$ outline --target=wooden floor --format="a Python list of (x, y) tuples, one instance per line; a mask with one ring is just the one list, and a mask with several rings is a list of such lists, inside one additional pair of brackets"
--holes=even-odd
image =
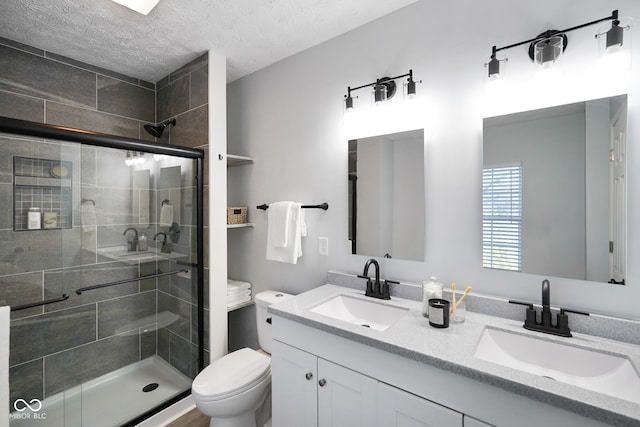
[(210, 419), (199, 411), (197, 408), (196, 408), (191, 411), (178, 419), (166, 425), (166, 427), (209, 427)]

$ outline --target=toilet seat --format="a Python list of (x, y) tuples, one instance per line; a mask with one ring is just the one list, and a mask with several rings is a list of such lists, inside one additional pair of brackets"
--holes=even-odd
[(215, 361), (198, 374), (192, 383), (192, 393), (196, 399), (204, 402), (221, 400), (241, 393), (252, 388), (266, 379), (270, 376), (270, 358), (250, 348), (244, 348), (233, 352)]

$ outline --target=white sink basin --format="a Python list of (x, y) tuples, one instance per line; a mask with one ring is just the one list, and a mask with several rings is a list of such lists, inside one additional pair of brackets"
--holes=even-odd
[(384, 331), (408, 313), (408, 308), (387, 304), (380, 301), (367, 299), (341, 294), (310, 309), (311, 312), (319, 314), (350, 323), (377, 330)]
[(548, 340), (508, 331), (485, 327), (474, 354), (477, 358), (562, 382), (634, 402), (640, 403), (640, 378), (635, 368), (626, 356), (602, 352), (597, 350)]
[(121, 261), (132, 264), (136, 264), (139, 262), (149, 262), (164, 259), (178, 259), (184, 257), (185, 255), (177, 252), (163, 253), (157, 250), (153, 247), (149, 247), (147, 251), (127, 251), (124, 245), (102, 248), (97, 249), (98, 254), (114, 260)]

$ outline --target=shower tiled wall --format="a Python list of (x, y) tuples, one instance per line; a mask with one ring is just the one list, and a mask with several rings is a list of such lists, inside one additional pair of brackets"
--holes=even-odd
[[(157, 83), (157, 98), (156, 115), (158, 123), (171, 118), (176, 118), (176, 125), (166, 129), (159, 142), (186, 147), (202, 149), (206, 152), (208, 147), (208, 54), (205, 54), (166, 76)], [(158, 306), (169, 309), (191, 319), (191, 326), (177, 322), (166, 328), (161, 329), (158, 334), (158, 354), (181, 370), (185, 369), (185, 343), (190, 342), (194, 346), (197, 342), (196, 296), (191, 289), (186, 289), (178, 283), (173, 283), (171, 287), (159, 286), (158, 293)], [(205, 165), (204, 192), (205, 213), (204, 217), (205, 245), (204, 257), (205, 263), (205, 294), (208, 288), (208, 238), (208, 216), (206, 210), (208, 198), (208, 174)], [(208, 295), (205, 295), (205, 364), (208, 364)], [(195, 229), (190, 226), (191, 244), (195, 246)]]
[[(12, 313), (10, 376), (12, 398), (42, 398), (157, 353), (189, 376), (195, 374), (196, 312), (195, 283), (188, 278), (173, 276), (134, 282), (75, 295), (74, 290), (80, 287), (167, 271), (171, 268), (167, 263), (144, 263), (131, 265), (97, 256), (97, 248), (122, 244), (124, 227), (143, 228), (130, 213), (131, 169), (124, 164), (122, 155), (106, 149), (3, 135), (0, 142), (0, 304), (18, 305), (56, 297), (64, 293), (73, 296), (66, 301)], [(206, 86), (207, 55), (171, 74), (157, 85), (5, 39), (0, 38), (0, 116), (72, 127), (151, 141), (155, 139), (143, 131), (143, 124), (156, 123), (156, 101), (178, 118), (178, 126), (157, 142), (193, 146), (185, 140), (203, 142), (197, 147), (206, 148), (207, 116), (206, 90), (199, 90), (203, 72)], [(67, 160), (73, 161), (73, 228), (66, 229), (13, 232), (13, 156)], [(137, 330), (121, 333), (122, 327), (155, 315), (156, 310), (175, 313), (178, 320), (165, 328), (141, 324)], [(83, 232), (80, 207), (81, 198), (94, 199), (98, 226), (95, 232)], [(195, 246), (195, 228), (192, 218), (183, 218), (181, 241), (175, 249), (188, 254)], [(188, 200), (194, 189), (185, 183), (183, 200)], [(188, 89), (187, 101), (182, 100), (185, 84)], [(159, 204), (152, 195), (152, 207)]]

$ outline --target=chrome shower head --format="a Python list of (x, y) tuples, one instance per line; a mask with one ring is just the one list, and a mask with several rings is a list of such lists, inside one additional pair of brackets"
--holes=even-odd
[(156, 126), (153, 126), (149, 124), (144, 125), (144, 128), (148, 133), (157, 138), (161, 137), (164, 130), (164, 129), (170, 125), (176, 126), (176, 120), (177, 119), (173, 118), (160, 123)]

